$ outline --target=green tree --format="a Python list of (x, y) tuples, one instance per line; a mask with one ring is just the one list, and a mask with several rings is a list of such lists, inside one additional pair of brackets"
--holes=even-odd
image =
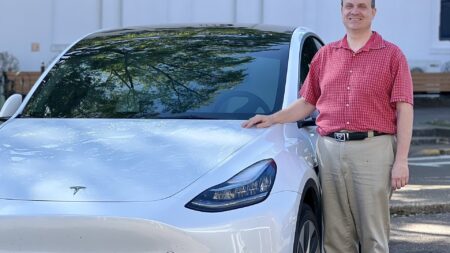
[(211, 28), (165, 29), (147, 30), (124, 30), (95, 34), (81, 41), (66, 53), (45, 79), (25, 110), (36, 116), (68, 117), (146, 117), (161, 114), (176, 114), (185, 112), (210, 103), (220, 92), (232, 89), (245, 78), (245, 65), (254, 60), (251, 53), (266, 50), (276, 50), (277, 45), (289, 43), (290, 36), (283, 33), (264, 32), (251, 29), (221, 28)]

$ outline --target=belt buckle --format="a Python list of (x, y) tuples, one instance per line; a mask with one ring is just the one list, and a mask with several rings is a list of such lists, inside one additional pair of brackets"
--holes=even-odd
[(347, 141), (349, 138), (349, 137), (348, 133), (338, 132), (336, 133), (334, 133), (334, 137), (336, 141), (343, 142)]

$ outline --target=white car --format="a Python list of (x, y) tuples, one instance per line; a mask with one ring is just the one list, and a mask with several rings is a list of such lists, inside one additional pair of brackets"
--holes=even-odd
[(321, 252), (321, 222), (320, 190), (315, 152), (316, 135), (313, 117), (300, 122), (278, 125), (265, 129), (246, 129), (241, 127), (242, 122), (256, 114), (270, 114), (286, 107), (298, 98), (298, 91), (306, 76), (312, 57), (323, 44), (317, 35), (306, 29), (272, 26), (206, 25), (165, 27), (136, 27), (96, 32), (79, 40), (62, 53), (41, 77), (24, 100), (17, 94), (9, 98), (0, 112), (0, 117), (7, 119), (0, 127), (0, 252), (160, 252), (164, 253), (241, 252)]

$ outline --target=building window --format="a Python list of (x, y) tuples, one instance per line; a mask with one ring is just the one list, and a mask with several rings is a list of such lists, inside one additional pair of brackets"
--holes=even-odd
[(439, 39), (442, 40), (450, 40), (450, 0), (441, 0), (441, 7), (440, 20)]

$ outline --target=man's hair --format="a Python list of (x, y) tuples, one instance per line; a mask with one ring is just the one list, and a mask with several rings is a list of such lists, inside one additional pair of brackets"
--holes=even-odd
[[(375, 0), (372, 0), (371, 3), (371, 7), (374, 8), (375, 8)], [(343, 5), (343, 0), (341, 0), (341, 8)]]

